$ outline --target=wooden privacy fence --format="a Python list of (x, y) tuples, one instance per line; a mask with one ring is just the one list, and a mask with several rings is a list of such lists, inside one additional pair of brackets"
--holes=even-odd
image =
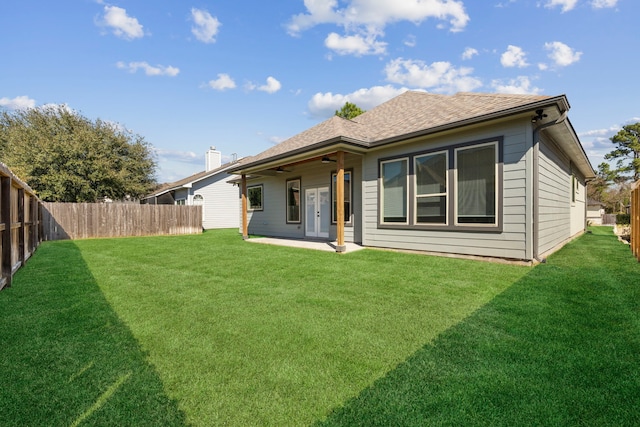
[(616, 225), (616, 214), (603, 214), (602, 217), (602, 225)]
[(160, 235), (195, 234), (202, 232), (202, 206), (152, 205), (105, 203), (60, 203), (42, 202), (42, 240), (82, 239), (88, 238)]
[(630, 220), (631, 230), (631, 241), (630, 243), (631, 249), (635, 257), (640, 261), (640, 179), (632, 186)]
[(17, 178), (4, 164), (0, 163), (0, 230), (1, 236), (0, 240), (1, 266), (0, 289), (10, 286), (14, 274), (30, 257), (39, 245), (41, 241), (40, 224), (41, 218), (40, 201), (30, 187)]

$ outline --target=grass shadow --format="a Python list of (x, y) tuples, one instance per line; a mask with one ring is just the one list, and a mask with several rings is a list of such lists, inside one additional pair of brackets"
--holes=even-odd
[(639, 425), (640, 407), (636, 404), (640, 391), (640, 367), (636, 361), (640, 350), (640, 265), (625, 246), (618, 242), (607, 227), (599, 228), (568, 245), (462, 322), (443, 333), (433, 342), (423, 347), (395, 369), (340, 407), (333, 410), (325, 420), (316, 422), (316, 426), (532, 425)]
[(121, 321), (105, 299), (76, 245), (72, 241), (44, 242), (24, 268), (15, 275), (12, 287), (0, 293), (0, 346), (3, 355), (0, 359), (0, 426), (150, 425), (179, 426), (185, 425), (185, 417), (174, 400), (170, 400), (166, 395), (160, 378), (126, 325)]

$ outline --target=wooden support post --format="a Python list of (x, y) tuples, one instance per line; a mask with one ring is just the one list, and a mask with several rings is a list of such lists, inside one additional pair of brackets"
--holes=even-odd
[(0, 199), (1, 203), (0, 214), (1, 220), (4, 225), (4, 229), (2, 232), (2, 252), (1, 256), (2, 260), (2, 278), (4, 285), (8, 287), (11, 285), (12, 273), (12, 261), (11, 214), (11, 193), (12, 181), (10, 177), (4, 176), (0, 180)]
[(248, 230), (247, 207), (247, 184), (246, 175), (242, 173), (241, 179), (242, 177), (241, 189), (241, 193), (242, 208), (241, 206), (242, 214), (242, 236), (244, 240), (248, 240)]
[(336, 252), (345, 252), (346, 250), (344, 234), (345, 230), (344, 225), (345, 221), (344, 200), (344, 151), (337, 151), (337, 168), (336, 191), (337, 213), (336, 217), (337, 225), (337, 237)]

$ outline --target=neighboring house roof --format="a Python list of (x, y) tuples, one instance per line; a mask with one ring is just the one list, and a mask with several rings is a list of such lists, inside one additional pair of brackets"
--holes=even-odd
[[(536, 95), (524, 95), (469, 93), (458, 93), (454, 95), (444, 95), (412, 91), (408, 91), (350, 120), (335, 116), (294, 136), (275, 146), (255, 156), (242, 159), (229, 172), (249, 172), (255, 167), (293, 155), (344, 143), (356, 151), (365, 151), (372, 148), (410, 138), (531, 111), (544, 107), (557, 106), (557, 113), (551, 119), (559, 117), (570, 108), (565, 95), (553, 97)], [(580, 157), (580, 165), (588, 178), (593, 174), (593, 170), (570, 123), (566, 123), (566, 133), (574, 140), (577, 147), (571, 147), (571, 154)]]
[(183, 188), (189, 188), (194, 183), (220, 173), (227, 172), (231, 168), (239, 163), (242, 159), (236, 161), (224, 164), (218, 168), (207, 171), (202, 171), (175, 182), (162, 185), (160, 188), (146, 196), (143, 199), (160, 196), (165, 193)]

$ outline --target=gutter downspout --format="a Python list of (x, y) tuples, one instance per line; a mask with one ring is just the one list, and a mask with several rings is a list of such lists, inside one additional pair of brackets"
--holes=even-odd
[(568, 110), (565, 110), (558, 119), (551, 122), (545, 123), (538, 126), (533, 129), (533, 173), (534, 177), (533, 182), (533, 237), (533, 257), (537, 262), (544, 263), (546, 262), (546, 258), (541, 259), (539, 252), (539, 236), (540, 232), (539, 227), (539, 198), (540, 194), (539, 181), (539, 137), (541, 131), (547, 128), (561, 123), (565, 121), (568, 114)]

